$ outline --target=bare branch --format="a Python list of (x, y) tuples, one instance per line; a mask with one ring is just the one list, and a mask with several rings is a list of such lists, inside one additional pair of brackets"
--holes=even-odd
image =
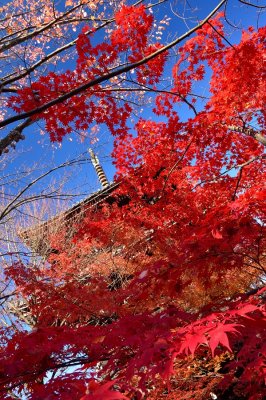
[[(89, 158), (78, 158), (80, 159), (75, 159), (68, 161), (65, 162), (47, 171), (33, 180), (22, 189), (9, 203), (1, 212), (0, 215), (0, 221), (13, 211), (15, 209), (20, 206), (26, 202), (30, 202), (37, 198), (36, 196), (30, 197), (26, 199), (23, 199), (22, 202), (17, 203), (17, 200), (27, 191), (38, 182), (55, 171), (63, 168), (71, 166), (77, 163), (78, 162), (79, 163), (85, 160), (89, 162)], [(38, 199), (43, 197), (47, 197), (46, 193), (42, 195), (37, 196), (37, 197)]]
[(240, 3), (250, 6), (257, 8), (262, 9), (266, 8), (266, 6), (261, 5), (257, 5), (253, 3), (243, 0), (239, 0), (240, 2)]
[(62, 14), (58, 17), (41, 27), (26, 35), (19, 38), (16, 38), (12, 40), (0, 47), (0, 53), (9, 49), (30, 39), (37, 36), (41, 33), (45, 31), (50, 28), (72, 12), (81, 7), (82, 4), (78, 4), (78, 5), (69, 10)]

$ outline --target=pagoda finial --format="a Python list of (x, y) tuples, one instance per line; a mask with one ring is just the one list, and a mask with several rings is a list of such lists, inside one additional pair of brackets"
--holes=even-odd
[(99, 180), (103, 188), (109, 186), (109, 183), (106, 176), (104, 171), (101, 165), (100, 164), (98, 157), (96, 156), (91, 148), (88, 149), (90, 154), (91, 160), (97, 174)]

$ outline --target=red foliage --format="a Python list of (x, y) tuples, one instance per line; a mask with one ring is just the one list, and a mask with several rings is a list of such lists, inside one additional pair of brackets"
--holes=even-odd
[[(173, 85), (169, 92), (157, 96), (155, 110), (164, 122), (141, 119), (136, 123), (134, 137), (129, 132), (125, 122), (132, 112), (128, 103), (120, 105), (99, 85), (51, 108), (50, 113), (43, 113), (37, 116), (44, 119), (52, 140), (59, 140), (74, 127), (85, 129), (94, 122), (106, 124), (115, 136), (114, 158), (119, 186), (98, 208), (88, 207), (81, 222), (76, 225), (72, 236), (52, 237), (53, 247), (59, 253), (49, 257), (50, 264), (33, 269), (20, 264), (12, 265), (8, 272), (27, 301), (34, 324), (32, 332), (12, 333), (7, 328), (0, 361), (0, 386), (4, 399), (10, 398), (9, 390), (25, 391), (30, 399), (48, 398), (53, 399), (206, 399), (213, 393), (221, 399), (263, 399), (266, 365), (265, 361), (266, 315), (264, 306), (265, 288), (247, 293), (252, 283), (257, 283), (265, 270), (265, 191), (262, 180), (264, 153), (262, 143), (254, 136), (245, 134), (245, 126), (254, 118), (261, 134), (265, 134), (265, 116), (262, 105), (265, 100), (262, 60), (264, 51), (265, 30), (244, 32), (240, 43), (231, 48), (222, 41), (223, 29), (220, 15), (200, 30), (179, 49), (179, 58), (173, 69)], [(135, 61), (161, 47), (149, 37), (153, 20), (142, 5), (137, 7), (123, 6), (116, 16), (116, 26), (107, 42), (93, 46), (85, 33), (80, 35), (77, 45), (77, 70), (59, 75), (50, 73), (11, 99), (17, 112), (31, 109), (107, 72), (126, 50), (130, 61)], [(183, 123), (177, 115), (176, 103), (187, 98), (196, 82), (203, 79), (206, 67), (211, 73), (210, 90), (211, 96), (204, 109)], [(139, 83), (156, 84), (162, 76), (166, 53), (138, 69), (137, 78)], [(242, 131), (232, 131), (228, 125), (238, 126)], [(64, 374), (64, 367), (76, 367)]]

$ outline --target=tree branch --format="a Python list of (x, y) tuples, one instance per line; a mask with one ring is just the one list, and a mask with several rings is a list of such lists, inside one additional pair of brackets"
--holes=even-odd
[(72, 97), (77, 95), (85, 91), (90, 88), (106, 81), (114, 77), (130, 71), (143, 65), (167, 51), (178, 44), (198, 30), (223, 6), (227, 0), (222, 0), (208, 15), (204, 20), (181, 36), (160, 49), (145, 57), (138, 61), (117, 69), (111, 72), (97, 78), (80, 86), (57, 98), (52, 100), (47, 103), (40, 106), (28, 112), (25, 112), (15, 116), (9, 118), (1, 122), (0, 123), (0, 128), (8, 125), (12, 123), (35, 115), (45, 111), (53, 106), (61, 103), (67, 100)]
[(20, 191), (8, 205), (4, 208), (0, 214), (0, 221), (5, 217), (12, 211), (26, 202), (30, 202), (37, 197), (38, 198), (46, 197), (46, 195), (41, 195), (28, 198), (24, 200), (21, 201), (23, 202), (16, 203), (19, 198), (34, 185), (41, 180), (53, 172), (60, 169), (70, 166), (74, 165), (78, 162), (79, 163), (83, 161), (85, 159), (72, 159), (74, 160), (67, 161), (47, 171), (33, 180)]
[(254, 4), (244, 0), (239, 0), (240, 2), (240, 3), (253, 7), (257, 8), (262, 9), (266, 8), (266, 6), (262, 6)]
[(232, 125), (228, 125), (227, 128), (232, 131), (242, 133), (248, 136), (250, 136), (252, 137), (260, 143), (265, 146), (266, 146), (266, 137), (263, 135), (258, 131), (252, 128), (240, 127)]
[(25, 140), (25, 136), (22, 133), (25, 128), (31, 125), (34, 121), (33, 121), (29, 118), (15, 128), (11, 130), (11, 131), (7, 136), (0, 140), (0, 157), (3, 153), (7, 153), (9, 151), (8, 147), (15, 147), (15, 144), (21, 140)]
[(16, 38), (1, 46), (0, 49), (0, 53), (9, 49), (15, 46), (24, 42), (25, 41), (37, 36), (41, 33), (45, 31), (50, 28), (57, 23), (63, 18), (65, 17), (77, 9), (81, 7), (82, 4), (78, 4), (78, 5), (67, 11), (63, 14), (56, 18), (55, 18), (51, 21), (43, 26), (26, 35), (19, 38)]

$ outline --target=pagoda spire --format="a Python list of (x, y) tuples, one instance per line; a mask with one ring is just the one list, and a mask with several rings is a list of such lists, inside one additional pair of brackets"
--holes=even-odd
[(97, 174), (99, 180), (102, 186), (102, 188), (107, 188), (105, 187), (109, 186), (109, 183), (106, 176), (104, 171), (101, 165), (100, 164), (98, 157), (96, 156), (91, 148), (88, 149), (88, 150), (90, 154), (91, 160)]

